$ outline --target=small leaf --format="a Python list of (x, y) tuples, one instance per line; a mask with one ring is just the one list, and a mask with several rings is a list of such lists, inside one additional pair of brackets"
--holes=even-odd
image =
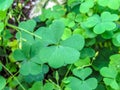
[(75, 69), (73, 70), (73, 74), (82, 79), (83, 80), (84, 80), (92, 73), (92, 69), (90, 68), (85, 68), (81, 69)]
[(48, 82), (48, 84), (47, 82), (44, 86), (44, 90), (54, 90), (54, 85), (53, 84)]
[(3, 90), (6, 84), (6, 81), (4, 77), (0, 76), (0, 90)]
[(43, 90), (43, 83), (40, 81), (36, 81), (38, 82), (35, 82), (29, 90)]
[(116, 78), (117, 74), (117, 71), (115, 69), (107, 67), (103, 67), (100, 71), (100, 74), (105, 77), (110, 78)]
[(110, 56), (110, 60), (109, 67), (113, 68), (120, 72), (120, 54), (115, 54)]
[(0, 22), (0, 33), (3, 31), (4, 27), (4, 23), (2, 22)]

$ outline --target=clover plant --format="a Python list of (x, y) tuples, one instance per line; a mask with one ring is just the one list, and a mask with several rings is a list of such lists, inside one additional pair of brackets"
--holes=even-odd
[[(13, 23), (12, 22), (15, 10), (14, 4), (14, 0), (0, 0), (0, 90), (120, 90), (120, 12), (119, 14), (120, 8), (120, 0), (68, 0), (62, 5), (58, 4), (51, 8), (47, 9), (43, 6), (42, 10), (42, 14), (36, 17), (25, 20), (15, 19)], [(22, 3), (18, 1), (18, 5), (16, 6), (22, 7)], [(24, 15), (22, 9), (20, 9), (20, 15)], [(28, 2), (31, 0), (23, 0), (23, 2)], [(51, 2), (46, 0), (46, 5)], [(56, 2), (58, 0), (51, 0)]]

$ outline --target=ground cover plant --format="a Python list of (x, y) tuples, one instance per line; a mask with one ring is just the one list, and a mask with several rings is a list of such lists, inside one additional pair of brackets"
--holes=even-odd
[[(31, 19), (27, 18), (25, 20), (23, 19), (24, 15), (21, 3), (19, 3), (13, 8), (13, 0), (0, 0), (0, 90), (120, 90), (120, 20), (120, 0), (68, 0), (62, 5), (55, 5), (52, 9), (48, 9), (42, 8), (42, 14), (38, 16)], [(30, 0), (22, 0), (26, 3)], [(12, 21), (14, 16), (14, 22)]]

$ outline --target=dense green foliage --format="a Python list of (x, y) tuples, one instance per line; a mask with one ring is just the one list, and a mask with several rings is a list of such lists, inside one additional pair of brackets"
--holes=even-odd
[[(69, 0), (63, 5), (57, 5), (50, 9), (41, 9), (43, 10), (41, 15), (32, 19), (24, 21), (19, 21), (18, 25), (13, 25), (7, 21), (12, 17), (13, 12), (11, 6), (14, 0), (0, 0), (0, 61), (0, 90), (61, 90), (120, 90), (120, 21), (120, 17), (119, 13), (120, 9), (120, 0)], [(16, 30), (16, 32), (14, 33), (11, 32)]]

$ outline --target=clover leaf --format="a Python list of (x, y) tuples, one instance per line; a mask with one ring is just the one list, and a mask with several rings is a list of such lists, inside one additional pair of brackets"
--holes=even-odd
[(24, 21), (20, 23), (19, 24), (19, 28), (25, 29), (26, 30), (30, 32), (28, 33), (23, 31), (16, 32), (18, 33), (16, 35), (17, 39), (22, 39), (22, 40), (27, 42), (31, 44), (32, 43), (34, 42), (34, 39), (32, 35), (29, 33), (31, 33), (35, 32), (34, 31), (35, 25), (36, 27), (36, 22), (33, 20), (26, 20), (28, 21)]
[(112, 41), (115, 46), (119, 47), (120, 45), (120, 33), (118, 32), (114, 34), (112, 38)]
[(73, 69), (73, 74), (83, 80), (85, 80), (92, 72), (91, 68), (85, 68), (83, 69)]
[(118, 0), (98, 0), (98, 4), (101, 6), (105, 7), (109, 7), (111, 9), (115, 10), (119, 9), (120, 5), (120, 1)]
[(100, 70), (100, 74), (104, 77), (103, 80), (105, 84), (116, 90), (116, 89), (120, 89), (120, 88), (116, 80), (116, 77), (118, 73), (114, 68), (108, 67), (104, 67)]
[(31, 45), (27, 43), (22, 43), (22, 49), (16, 49), (13, 53), (13, 57), (14, 55), (15, 60), (20, 61), (21, 61), (20, 73), (23, 75), (27, 75), (32, 74), (30, 75), (35, 75), (39, 74), (42, 69), (41, 65), (38, 64), (41, 64), (41, 60), (40, 60), (38, 52), (39, 52), (40, 46), (39, 44), (41, 43), (34, 43)]
[[(96, 78), (90, 78), (86, 79), (92, 72), (90, 71), (93, 71), (89, 68), (83, 68), (82, 70), (76, 69), (73, 70), (73, 74), (76, 76), (77, 76), (77, 77), (70, 76), (66, 79), (70, 82), (66, 85), (66, 86), (70, 88), (72, 89), (70, 90), (92, 90), (96, 88), (97, 86), (97, 82)], [(76, 78), (78, 77), (79, 77), (80, 78)]]
[(0, 83), (1, 81), (0, 86), (0, 90), (3, 90), (6, 84), (6, 81), (4, 77), (0, 76)]
[(119, 19), (118, 15), (114, 14), (111, 14), (110, 12), (104, 11), (106, 12), (101, 13), (101, 16), (95, 15), (92, 16), (87, 19), (88, 20), (82, 23), (86, 26), (84, 27), (91, 28), (93, 27), (93, 32), (97, 34), (101, 34), (105, 32), (106, 31), (111, 31), (115, 29), (116, 28), (116, 24), (113, 22), (116, 21)]
[(94, 0), (87, 0), (81, 4), (79, 9), (81, 13), (87, 13), (91, 7), (92, 8), (94, 5)]
[(4, 27), (4, 23), (2, 22), (0, 22), (0, 33), (3, 31)]
[(120, 71), (120, 54), (115, 54), (110, 56), (110, 60), (109, 67), (116, 69), (119, 73)]

